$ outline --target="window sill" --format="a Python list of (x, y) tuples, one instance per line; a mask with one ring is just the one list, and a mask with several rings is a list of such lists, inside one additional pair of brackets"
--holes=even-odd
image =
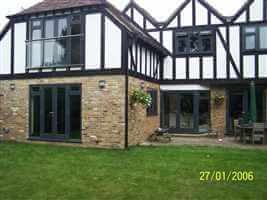
[(82, 143), (81, 140), (77, 139), (64, 139), (54, 138), (50, 138), (34, 137), (29, 137), (28, 140), (31, 141), (37, 141), (50, 142), (54, 142), (69, 143), (75, 143), (80, 144)]

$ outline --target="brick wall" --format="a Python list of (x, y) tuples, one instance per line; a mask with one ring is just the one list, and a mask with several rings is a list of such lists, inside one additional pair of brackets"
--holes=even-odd
[[(120, 75), (116, 76), (98, 76), (90, 77), (60, 78), (33, 79), (25, 80), (6, 80), (0, 81), (0, 102), (0, 131), (3, 131), (3, 128), (8, 128), (10, 131), (8, 135), (9, 139), (20, 141), (27, 141), (29, 132), (29, 85), (40, 84), (55, 84), (80, 83), (82, 86), (82, 143), (86, 146), (107, 147), (122, 148), (124, 147), (125, 125), (125, 76)], [(106, 89), (99, 89), (98, 84), (100, 80), (105, 80), (107, 84)], [(98, 145), (91, 141), (90, 136), (96, 136), (100, 142)], [(15, 89), (13, 92), (10, 88), (10, 83), (15, 84)]]
[(141, 86), (142, 81), (144, 84), (144, 90), (146, 91), (151, 88), (152, 89), (157, 89), (158, 91), (158, 115), (156, 116), (147, 116), (146, 108), (140, 105), (134, 106), (130, 106), (129, 104), (129, 113), (128, 117), (129, 117), (128, 131), (129, 145), (135, 145), (142, 144), (155, 130), (156, 129), (160, 127), (160, 88), (159, 84), (152, 83), (141, 80), (137, 78), (131, 77), (129, 77), (129, 101), (131, 95), (135, 89), (139, 89)]
[[(219, 137), (223, 137), (224, 135), (225, 130), (226, 126), (226, 112), (227, 110), (226, 105), (227, 99), (226, 92), (225, 88), (211, 88), (210, 92), (211, 94), (211, 123), (212, 129), (214, 129), (218, 131)], [(217, 105), (214, 103), (214, 99), (216, 95), (224, 96), (224, 101), (221, 105)]]

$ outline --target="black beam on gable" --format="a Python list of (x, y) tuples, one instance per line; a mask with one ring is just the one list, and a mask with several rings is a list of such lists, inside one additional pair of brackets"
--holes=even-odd
[(239, 18), (242, 14), (248, 10), (249, 10), (249, 9), (251, 5), (254, 1), (255, 0), (248, 0), (237, 12), (233, 17), (232, 16), (231, 22), (233, 22)]
[(239, 78), (241, 78), (240, 72), (239, 72), (236, 64), (234, 60), (230, 51), (229, 46), (227, 46), (227, 44), (224, 39), (222, 34), (218, 28), (216, 31), (220, 39), (227, 54), (228, 55), (233, 68), (234, 68), (234, 70)]
[(14, 23), (12, 20), (11, 25), (11, 74), (14, 74), (14, 54), (15, 42), (14, 38), (15, 40), (14, 31), (15, 31), (14, 28)]
[(194, 27), (196, 24), (196, 0), (192, 0), (192, 19), (193, 23), (192, 23)]
[(11, 21), (9, 21), (0, 32), (0, 42), (6, 33), (7, 33), (11, 26)]
[(103, 70), (105, 67), (105, 16), (104, 12), (102, 12), (101, 17), (101, 50), (100, 48), (101, 54), (100, 54), (101, 56), (101, 69)]
[(204, 0), (198, 0), (200, 4), (202, 4), (208, 11), (209, 12), (213, 14), (214, 15), (219, 19), (225, 24), (227, 23), (225, 17), (223, 17), (220, 13)]
[(185, 7), (189, 4), (191, 0), (185, 0), (174, 12), (164, 23), (163, 29), (167, 27), (175, 17), (177, 17)]

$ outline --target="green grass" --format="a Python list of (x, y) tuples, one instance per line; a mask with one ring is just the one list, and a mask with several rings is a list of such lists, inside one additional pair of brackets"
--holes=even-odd
[[(128, 151), (118, 150), (108, 150), (86, 149), (75, 147), (68, 147), (38, 144), (0, 143), (0, 200), (15, 199), (13, 200), (31, 199), (35, 200), (50, 199), (54, 200), (59, 199), (79, 200), (84, 199), (118, 200), (122, 199), (129, 200), (134, 199), (147, 200), (198, 199), (221, 199), (226, 200), (251, 199), (259, 200), (267, 199), (267, 151), (254, 150), (229, 149), (210, 147), (142, 147), (132, 148)], [(223, 182), (219, 183), (211, 182), (200, 182), (200, 172), (205, 170), (233, 171), (231, 170), (254, 171), (256, 179), (252, 182)]]

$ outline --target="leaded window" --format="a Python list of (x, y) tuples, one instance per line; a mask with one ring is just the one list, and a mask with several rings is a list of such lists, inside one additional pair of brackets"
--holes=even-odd
[(198, 54), (210, 55), (213, 53), (214, 45), (214, 35), (213, 31), (193, 31), (185, 32), (177, 31), (176, 34), (176, 46), (175, 44), (176, 50), (176, 54), (177, 56), (184, 55), (200, 55)]

